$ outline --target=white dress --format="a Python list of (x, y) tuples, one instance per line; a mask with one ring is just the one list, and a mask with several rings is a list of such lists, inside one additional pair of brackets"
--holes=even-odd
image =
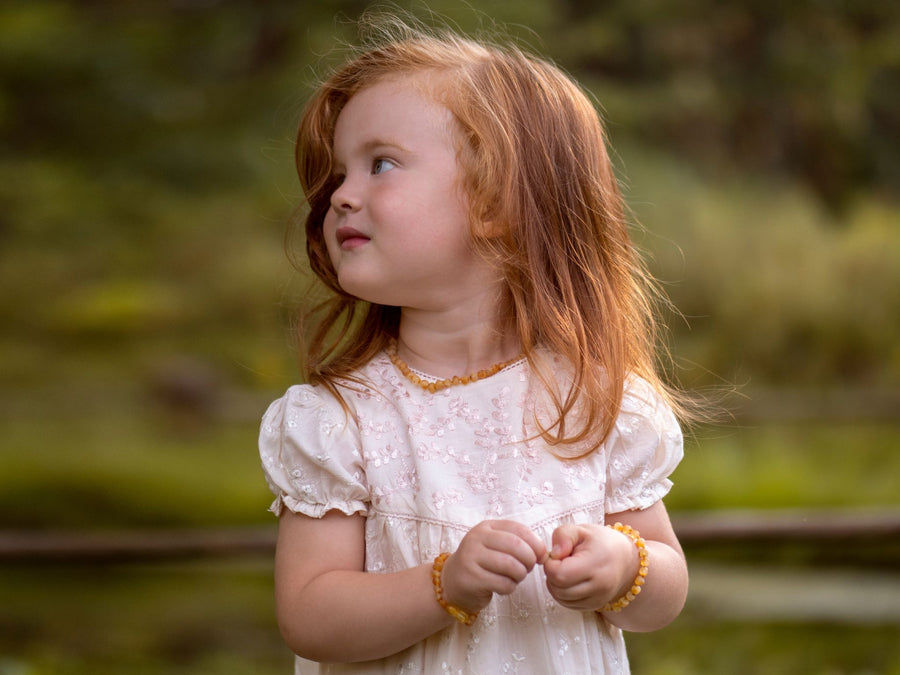
[[(453, 552), (469, 529), (485, 519), (510, 519), (526, 524), (550, 545), (552, 530), (564, 523), (604, 523), (605, 514), (649, 507), (670, 491), (669, 476), (682, 457), (682, 433), (670, 409), (644, 379), (630, 379), (614, 430), (599, 450), (577, 461), (560, 459), (539, 439), (533, 440), (534, 399), (527, 361), (519, 362), (486, 379), (429, 394), (404, 378), (383, 353), (360, 371), (370, 387), (351, 386), (341, 390), (353, 414), (347, 417), (339, 402), (324, 389), (307, 385), (293, 386), (267, 410), (261, 426), (260, 449), (266, 480), (276, 497), (271, 509), (278, 516), (283, 508), (317, 518), (332, 510), (366, 516), (366, 571), (386, 574), (430, 562), (441, 552)], [(314, 664), (297, 658), (296, 673), (456, 673), (467, 675), (629, 673), (622, 632), (595, 613), (562, 608), (547, 592), (542, 568), (537, 566), (509, 597), (496, 595), (471, 627), (455, 624), (388, 658), (358, 664)], [(555, 372), (566, 372), (558, 362)]]

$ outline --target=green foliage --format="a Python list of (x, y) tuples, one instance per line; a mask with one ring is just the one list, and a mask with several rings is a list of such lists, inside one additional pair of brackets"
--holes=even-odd
[[(117, 675), (121, 673), (220, 675), (251, 673), (261, 675), (291, 672), (291, 654), (282, 643), (275, 624), (270, 563), (250, 560), (227, 564), (175, 564), (152, 567), (48, 567), (0, 569), (0, 675), (48, 675), (63, 672), (74, 675)], [(895, 624), (837, 624), (829, 622), (738, 622), (710, 611), (689, 599), (687, 610), (674, 624), (659, 632), (625, 636), (634, 675), (760, 674), (862, 675), (866, 673), (900, 674), (900, 648)], [(728, 589), (740, 594), (740, 579), (733, 578)]]
[[(37, 0), (0, 7), (5, 39), (0, 47), (0, 132), (5, 152), (0, 164), (0, 319), (6, 328), (7, 353), (29, 353), (45, 363), (95, 347), (201, 353), (239, 382), (264, 363), (291, 372), (287, 359), (286, 317), (302, 295), (302, 278), (290, 273), (281, 250), (282, 231), (300, 197), (291, 166), (291, 131), (317, 67), (327, 61), (337, 36), (352, 38), (352, 26), (334, 15), (356, 16), (366, 3), (227, 3), (210, 6), (149, 3), (81, 4)], [(674, 351), (687, 366), (682, 379), (695, 385), (709, 381), (702, 369), (729, 380), (894, 386), (900, 380), (898, 266), (900, 209), (875, 195), (883, 172), (872, 170), (868, 184), (848, 178), (843, 214), (829, 213), (796, 184), (784, 181), (791, 167), (758, 159), (759, 146), (728, 134), (759, 104), (783, 107), (797, 100), (800, 112), (844, 110), (826, 125), (848, 123), (833, 135), (791, 118), (821, 141), (866, 137), (866, 154), (890, 175), (891, 161), (879, 159), (897, 138), (882, 83), (898, 57), (888, 37), (897, 20), (892, 5), (771, 8), (739, 3), (662, 6), (652, 0), (598, 6), (571, 1), (562, 7), (537, 0), (515, 6), (487, 2), (474, 11), (451, 2), (434, 5), (464, 27), (492, 31), (491, 20), (510, 23), (512, 33), (555, 56), (592, 87), (606, 109), (633, 206), (652, 235), (643, 242), (691, 329), (672, 316)], [(843, 145), (822, 151), (856, 162)], [(832, 37), (824, 54), (811, 43), (824, 35)], [(871, 140), (876, 116), (886, 127)], [(274, 380), (263, 372), (256, 384)], [(778, 157), (793, 156), (786, 144)], [(408, 3), (421, 16), (424, 6)]]
[(635, 675), (694, 675), (700, 673), (727, 673), (731, 675), (792, 675), (798, 673), (813, 675), (864, 675), (869, 673), (900, 674), (900, 650), (896, 639), (897, 629), (892, 625), (858, 626), (835, 625), (827, 622), (798, 625), (772, 622), (757, 624), (681, 619), (676, 624), (658, 633), (646, 634), (630, 634), (627, 638), (632, 669)]
[[(288, 269), (282, 248), (283, 230), (301, 198), (293, 173), (292, 137), (298, 114), (320, 67), (334, 60), (335, 39), (354, 39), (351, 20), (369, 4), (360, 0), (191, 2), (22, 0), (0, 4), (0, 327), (0, 528), (98, 528), (272, 524), (255, 449), (256, 423), (266, 403), (295, 379), (288, 317), (306, 297), (305, 274)], [(517, 38), (554, 57), (596, 94), (606, 114), (632, 207), (647, 230), (639, 240), (686, 321), (669, 316), (682, 381), (702, 386), (717, 378), (756, 385), (897, 387), (900, 383), (900, 207), (888, 189), (899, 182), (898, 3), (769, 2), (693, 0), (688, 3), (484, 0), (475, 9), (453, 0), (435, 0), (432, 8), (471, 30), (506, 22)], [(285, 672), (290, 658), (276, 635), (268, 568), (250, 573), (203, 569), (59, 570), (0, 569), (0, 673)], [(671, 508), (895, 505), (897, 425), (773, 425), (698, 435), (676, 477)], [(632, 636), (635, 673), (899, 671), (892, 628), (688, 623), (655, 636)], [(807, 648), (824, 633), (828, 649)], [(422, 2), (399, 3), (425, 16)]]
[(687, 381), (703, 382), (703, 369), (735, 382), (764, 381), (784, 385), (856, 384), (894, 386), (900, 381), (900, 352), (895, 338), (900, 328), (900, 208), (872, 199), (862, 201), (839, 220), (823, 212), (815, 201), (795, 187), (743, 176), (709, 182), (674, 160), (651, 153), (641, 147), (624, 143), (620, 152), (629, 184), (626, 193), (645, 231), (639, 234), (643, 248), (648, 251), (652, 269), (685, 319), (670, 317), (675, 352), (684, 359)]
[(570, 12), (551, 44), (551, 51), (590, 83), (605, 106), (615, 129), (646, 139), (712, 171), (737, 167), (788, 177), (803, 184), (832, 209), (844, 209), (861, 192), (875, 188), (888, 195), (900, 177), (897, 149), (900, 138), (900, 48), (900, 12), (894, 4), (873, 2), (803, 2), (781, 3), (732, 0), (725, 2), (696, 1), (675, 3), (646, 0), (600, 3), (568, 1)]
[[(44, 419), (25, 417), (2, 420), (5, 445), (11, 450), (0, 454), (0, 529), (100, 529), (142, 527), (217, 526), (274, 523), (273, 517), (265, 511), (272, 498), (265, 485), (254, 448), (258, 425), (255, 420), (241, 424), (204, 422), (182, 410), (180, 416), (161, 407), (155, 400), (120, 392), (117, 405), (103, 389), (94, 403), (107, 410), (92, 412), (85, 402), (71, 404), (68, 413)], [(125, 403), (135, 410), (122, 410)], [(45, 394), (48, 403), (56, 398)]]
[(726, 429), (709, 429), (699, 432), (686, 443), (685, 458), (673, 477), (675, 486), (666, 501), (673, 511), (710, 510), (721, 508), (743, 509), (873, 507), (897, 503), (895, 472), (885, 468), (893, 464), (900, 437), (900, 431), (892, 424), (845, 424), (816, 422), (811, 424), (767, 424), (763, 426)]
[(0, 612), (0, 675), (39, 675), (64, 672), (77, 674), (172, 673), (222, 675), (244, 673), (283, 673), (291, 670), (291, 654), (282, 644), (275, 621), (271, 582), (271, 564), (251, 562), (234, 564), (171, 565), (153, 568), (79, 567), (0, 570), (0, 591), (5, 599)]
[[(255, 447), (259, 418), (267, 402), (261, 398), (247, 402), (248, 420), (220, 420), (214, 408), (210, 411), (168, 408), (142, 391), (113, 391), (102, 386), (79, 391), (79, 400), (68, 400), (64, 391), (45, 390), (40, 397), (45, 410), (66, 410), (52, 415), (27, 410), (21, 401), (15, 418), (0, 418), (7, 450), (0, 455), (0, 528), (60, 529), (250, 525), (273, 523), (273, 517), (265, 511), (272, 498), (264, 484)], [(898, 428), (889, 424), (819, 424), (809, 425), (788, 424), (699, 432), (687, 445), (685, 459), (673, 478), (676, 486), (666, 500), (673, 511), (725, 508), (796, 508), (873, 507), (898, 504), (894, 477), (900, 472)]]

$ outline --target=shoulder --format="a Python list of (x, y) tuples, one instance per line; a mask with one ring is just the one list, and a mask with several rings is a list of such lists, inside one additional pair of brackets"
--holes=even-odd
[(643, 377), (630, 373), (626, 378), (623, 390), (622, 409), (635, 411), (662, 408), (669, 409), (664, 394)]
[(300, 384), (289, 387), (283, 395), (270, 404), (263, 417), (263, 431), (273, 431), (296, 427), (300, 423), (318, 422), (325, 430), (352, 425), (359, 407), (369, 401), (374, 401), (376, 405), (382, 404), (395, 395), (396, 384), (391, 376), (391, 365), (386, 355), (381, 353), (352, 375), (335, 380), (331, 387), (321, 384)]
[(347, 416), (341, 401), (324, 387), (309, 385), (295, 385), (286, 390), (285, 394), (271, 403), (264, 414), (262, 421), (262, 432), (271, 434), (280, 433), (312, 421), (319, 422), (325, 429), (340, 425), (340, 419)]
[(263, 417), (260, 430), (259, 453), (266, 480), (276, 499), (271, 508), (274, 513), (280, 514), (284, 505), (295, 512), (318, 518), (331, 509), (337, 509), (347, 514), (366, 513), (367, 492), (357, 429), (341, 403), (327, 388), (307, 385), (295, 385), (269, 406)]
[(608, 478), (606, 509), (608, 513), (647, 508), (667, 494), (673, 484), (669, 477), (683, 458), (683, 436), (677, 420), (664, 395), (645, 379), (631, 375), (626, 381), (621, 407), (613, 429), (606, 442), (608, 457)]
[(622, 399), (616, 426), (620, 432), (626, 432), (630, 429), (641, 428), (651, 430), (660, 436), (671, 436), (680, 439), (681, 435), (680, 425), (665, 395), (644, 378), (633, 374), (626, 378)]

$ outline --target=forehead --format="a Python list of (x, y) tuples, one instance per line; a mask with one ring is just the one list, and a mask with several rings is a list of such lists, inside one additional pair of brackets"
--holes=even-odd
[(334, 134), (334, 143), (336, 151), (348, 142), (369, 140), (381, 136), (421, 138), (431, 134), (445, 141), (452, 124), (452, 114), (439, 100), (434, 83), (424, 75), (415, 75), (404, 78), (385, 78), (365, 87), (350, 97), (337, 117)]

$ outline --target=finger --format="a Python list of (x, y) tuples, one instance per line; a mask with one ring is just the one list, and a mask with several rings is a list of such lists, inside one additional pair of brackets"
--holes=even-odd
[(548, 582), (547, 587), (552, 596), (559, 602), (573, 604), (580, 603), (584, 603), (590, 600), (592, 596), (592, 588), (588, 582), (581, 582), (569, 587), (562, 587), (554, 585)]
[(572, 557), (559, 561), (551, 561), (545, 567), (545, 583), (552, 596), (561, 603), (570, 606), (590, 600), (596, 595), (595, 580), (589, 570), (573, 563)]
[(529, 528), (523, 524), (513, 521), (495, 521), (491, 524), (497, 537), (487, 544), (496, 550), (503, 550), (514, 556), (530, 569), (538, 562), (545, 560), (548, 554), (547, 548), (543, 541)]
[(531, 550), (536, 561), (544, 559), (547, 553), (547, 548), (543, 540), (534, 532), (524, 524), (513, 521), (501, 521), (509, 526), (511, 532), (521, 538), (528, 546)]
[(552, 535), (552, 546), (549, 557), (555, 560), (560, 560), (571, 555), (578, 545), (583, 539), (583, 533), (579, 527), (575, 525), (564, 525), (555, 529)]
[[(485, 558), (482, 564), (482, 569), (487, 573), (494, 591), (501, 593), (511, 593), (514, 587), (524, 580), (530, 571), (529, 567), (513, 556), (497, 552), (490, 552)], [(508, 586), (507, 582), (512, 582), (512, 587)]]
[[(466, 562), (461, 561), (463, 554), (459, 551), (450, 556), (444, 568), (445, 581), (443, 586), (450, 592), (466, 592), (481, 596), (486, 593), (487, 601), (492, 593), (507, 595), (512, 593), (521, 581), (527, 577), (529, 569), (512, 555), (484, 548)], [(457, 563), (466, 566), (465, 571), (457, 567)]]
[(587, 568), (576, 559), (571, 556), (560, 560), (552, 559), (544, 565), (544, 570), (548, 585), (551, 585), (557, 588), (571, 588), (579, 584), (586, 583), (591, 577), (591, 570)]

